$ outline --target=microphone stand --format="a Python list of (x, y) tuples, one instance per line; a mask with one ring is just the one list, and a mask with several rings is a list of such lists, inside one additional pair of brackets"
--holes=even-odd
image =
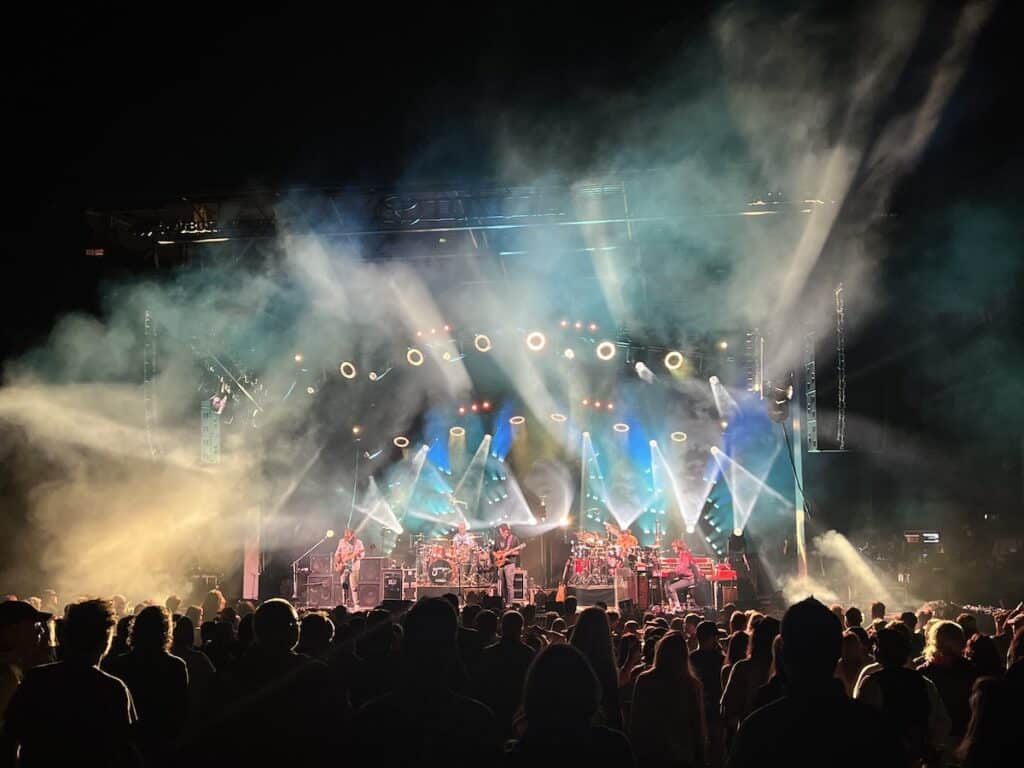
[(309, 555), (326, 540), (331, 537), (325, 535), (317, 542), (291, 563), (291, 567), (293, 572), (293, 600), (298, 600), (298, 571), (297, 564)]

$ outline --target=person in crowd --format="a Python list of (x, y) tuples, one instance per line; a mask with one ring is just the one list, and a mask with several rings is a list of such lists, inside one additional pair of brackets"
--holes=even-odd
[(578, 604), (577, 598), (574, 596), (568, 596), (564, 602), (564, 609), (562, 613), (562, 616), (566, 624), (567, 628), (572, 628), (575, 624), (577, 620)]
[(878, 669), (869, 674), (858, 686), (856, 697), (882, 714), (898, 735), (908, 758), (915, 764), (923, 761), (927, 764), (936, 764), (947, 746), (950, 726), (949, 717), (933, 683), (909, 665), (911, 654), (911, 633), (903, 622), (891, 622), (877, 633)]
[(202, 644), (202, 640), (200, 634), (200, 628), (203, 622), (202, 606), (194, 605), (189, 605), (185, 611), (184, 616), (189, 619), (193, 626), (195, 632), (192, 644), (197, 650)]
[(317, 612), (310, 612), (303, 616), (300, 623), (300, 642), (296, 649), (297, 653), (314, 658), (323, 659), (330, 649), (334, 634), (334, 625), (324, 614)]
[(730, 637), (737, 632), (746, 632), (748, 619), (745, 613), (741, 611), (735, 611), (730, 615), (729, 628)]
[(870, 617), (871, 623), (878, 621), (885, 621), (886, 607), (884, 603), (880, 601), (874, 601), (870, 607)]
[(0, 721), (7, 705), (24, 676), (27, 670), (51, 661), (51, 653), (48, 624), (52, 618), (52, 614), (43, 612), (27, 602), (12, 600), (0, 603)]
[(233, 628), (230, 623), (219, 621), (204, 622), (200, 630), (207, 630), (201, 650), (207, 655), (217, 670), (229, 667), (239, 656), (239, 650)]
[(1008, 680), (990, 677), (978, 678), (974, 684), (970, 701), (971, 715), (965, 734), (956, 751), (955, 756), (962, 768), (983, 768), (1006, 765), (1018, 760), (1024, 752), (1024, 730), (1020, 727), (1024, 719), (1024, 707), (1021, 689), (1016, 687)]
[(750, 637), (744, 630), (732, 633), (727, 644), (725, 661), (721, 670), (721, 688), (724, 688), (729, 678), (733, 666), (738, 662), (746, 657), (748, 652)]
[(951, 720), (951, 732), (952, 744), (963, 740), (970, 717), (970, 695), (977, 673), (973, 664), (963, 657), (965, 638), (961, 625), (950, 621), (936, 621), (930, 626), (925, 651), (926, 662), (917, 668), (935, 684)]
[(187, 717), (189, 702), (187, 665), (183, 660), (170, 654), (171, 636), (170, 614), (165, 607), (153, 605), (141, 610), (132, 624), (128, 652), (110, 659), (106, 670), (124, 682), (131, 693), (138, 717), (136, 728), (138, 744), (148, 764), (164, 764), (171, 748), (181, 733)]
[(835, 603), (830, 606), (830, 610), (835, 614), (842, 624), (843, 623), (845, 626), (845, 615), (844, 610), (841, 604)]
[(1001, 658), (993, 638), (980, 633), (976, 633), (968, 639), (965, 648), (964, 655), (974, 666), (978, 676), (1000, 677), (1004, 675), (1006, 670), (1005, 657)]
[(497, 634), (498, 622), (497, 615), (492, 611), (488, 609), (484, 609), (477, 614), (476, 621), (476, 630), (479, 634), (478, 643), (481, 650), (491, 645), (495, 640)]
[[(93, 765), (137, 766), (140, 758), (132, 747), (131, 728), (136, 718), (131, 693), (122, 681), (100, 670), (99, 663), (110, 647), (117, 617), (110, 602), (103, 600), (89, 600), (68, 606), (62, 633), (64, 648), (62, 661), (29, 669), (7, 706), (0, 748), (0, 764), (15, 765), (20, 751), (20, 764), (26, 766), (68, 766), (86, 763)], [(88, 749), (88, 760), (82, 753)]]
[(128, 652), (129, 648), (129, 640), (133, 624), (135, 617), (131, 615), (121, 616), (117, 621), (114, 637), (109, 652), (100, 665), (105, 669), (107, 664), (114, 658)]
[(1020, 626), (1022, 627), (1016, 631), (1008, 653), (1008, 668), (1006, 676), (1019, 690), (1024, 690), (1024, 626)]
[(599, 710), (600, 686), (593, 670), (582, 653), (570, 644), (549, 645), (537, 655), (528, 672), (523, 694), (525, 729), (521, 738), (511, 743), (507, 753), (507, 764), (516, 767), (530, 768), (537, 765), (613, 765), (619, 768), (630, 768), (634, 763), (629, 743), (622, 733), (594, 723)]
[(900, 614), (899, 620), (907, 627), (911, 634), (911, 658), (915, 658), (923, 654), (925, 640), (923, 636), (916, 633), (917, 620), (917, 615), (911, 611), (906, 611)]
[(855, 627), (862, 627), (863, 621), (863, 614), (857, 607), (851, 606), (846, 611), (844, 616), (845, 620), (845, 628), (849, 630)]
[(609, 623), (609, 629), (612, 635), (613, 640), (617, 640), (620, 634), (619, 629), (620, 629), (621, 615), (616, 609), (606, 611), (606, 615)]
[(168, 596), (165, 602), (165, 606), (169, 613), (172, 617), (178, 613), (183, 602), (181, 597), (177, 594), (173, 594)]
[(504, 613), (501, 620), (501, 636), (500, 641), (483, 650), (475, 674), (475, 698), (487, 705), (494, 713), (498, 727), (502, 729), (504, 737), (513, 736), (513, 722), (519, 706), (526, 674), (534, 655), (534, 650), (522, 642), (523, 618), (518, 612), (510, 610)]
[(601, 710), (604, 724), (613, 729), (622, 730), (623, 725), (618, 690), (618, 677), (610, 631), (604, 612), (597, 608), (586, 608), (579, 616), (571, 635), (570, 643), (586, 657), (598, 678), (601, 688)]
[(128, 609), (128, 599), (123, 595), (119, 594), (115, 594), (110, 599), (116, 618), (119, 619), (132, 614)]
[(626, 634), (621, 637), (618, 646), (617, 659), (619, 687), (621, 693), (624, 686), (631, 687), (635, 681), (634, 669), (642, 661), (642, 644), (640, 638), (635, 634)]
[(785, 670), (782, 662), (781, 647), (781, 635), (777, 635), (773, 641), (772, 654), (772, 664), (768, 682), (760, 687), (755, 693), (752, 705), (752, 711), (771, 703), (785, 696)]
[(447, 601), (437, 598), (424, 598), (415, 604), (405, 616), (404, 638), (395, 690), (363, 705), (356, 713), (352, 727), (353, 745), (357, 754), (364, 755), (380, 751), (382, 745), (387, 745), (386, 758), (389, 765), (419, 765), (427, 757), (443, 755), (445, 762), (454, 765), (493, 765), (500, 760), (500, 732), (492, 712), (484, 705), (453, 690), (450, 683), (455, 665), (459, 664), (457, 641), (457, 613)]
[(202, 614), (204, 619), (210, 621), (217, 620), (226, 604), (226, 601), (222, 593), (219, 589), (209, 590), (203, 600), (202, 606)]
[(694, 613), (690, 613), (685, 616), (684, 621), (683, 629), (685, 633), (688, 649), (691, 653), (697, 649), (698, 643), (696, 632), (697, 627), (702, 620), (701, 616)]
[(629, 734), (638, 766), (703, 766), (705, 762), (707, 735), (704, 714), (702, 686), (690, 667), (685, 632), (670, 631), (660, 639), (656, 648), (653, 668), (642, 673), (637, 678), (629, 727)]
[(841, 656), (835, 671), (836, 678), (841, 681), (848, 696), (853, 696), (855, 686), (863, 669), (869, 662), (864, 646), (859, 637), (854, 632), (846, 631), (843, 636), (841, 651)]
[(721, 764), (724, 747), (724, 735), (719, 709), (722, 691), (721, 672), (724, 662), (724, 658), (719, 643), (719, 632), (717, 627), (712, 621), (702, 621), (697, 628), (698, 649), (690, 655), (690, 664), (702, 686), (705, 718), (708, 733), (709, 755), (710, 764), (715, 768)]
[(191, 620), (187, 616), (183, 616), (175, 622), (172, 632), (171, 654), (181, 659), (185, 663), (188, 673), (189, 705), (189, 714), (194, 720), (201, 710), (202, 698), (214, 676), (215, 670), (213, 664), (206, 655), (196, 649), (193, 644), (194, 630)]
[(355, 652), (361, 662), (356, 669), (351, 688), (351, 698), (353, 706), (357, 707), (375, 698), (390, 692), (394, 689), (396, 674), (395, 670), (397, 657), (394, 651), (392, 622), (389, 614), (382, 610), (373, 610), (367, 618), (365, 627), (356, 637)]
[(978, 632), (977, 617), (970, 613), (962, 612), (956, 617), (956, 622), (962, 629), (966, 640), (969, 640)]
[(748, 657), (732, 665), (728, 680), (724, 688), (720, 706), (725, 727), (729, 736), (734, 735), (739, 725), (752, 711), (753, 698), (758, 688), (768, 682), (770, 674), (772, 646), (775, 637), (779, 632), (779, 621), (772, 617), (765, 617), (755, 625), (750, 641)]
[(905, 768), (907, 761), (900, 744), (881, 717), (868, 706), (845, 696), (834, 676), (842, 645), (842, 626), (833, 613), (823, 604), (811, 597), (792, 606), (786, 611), (781, 625), (783, 666), (786, 678), (786, 696), (750, 714), (736, 736), (728, 763), (731, 768), (758, 768), (762, 766), (815, 767), (826, 764), (834, 768), (861, 767), (864, 759), (862, 751), (836, 746), (852, 744), (869, 736), (872, 741), (872, 763), (875, 768)]

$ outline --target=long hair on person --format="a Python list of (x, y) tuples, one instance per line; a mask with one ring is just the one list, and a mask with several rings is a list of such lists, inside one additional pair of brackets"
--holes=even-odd
[(656, 647), (653, 668), (654, 674), (667, 679), (677, 680), (686, 679), (693, 682), (698, 682), (689, 662), (689, 655), (685, 635), (677, 630), (672, 630), (661, 638)]
[(1020, 693), (1005, 679), (984, 676), (975, 682), (970, 700), (971, 717), (964, 737), (956, 751), (956, 756), (964, 768), (977, 768), (1002, 764), (1007, 758), (1019, 753), (1024, 744), (1020, 723), (1021, 710)]
[(572, 646), (579, 650), (589, 662), (600, 683), (602, 693), (601, 702), (606, 724), (614, 728), (621, 728), (621, 712), (618, 694), (618, 672), (611, 634), (605, 612), (598, 608), (593, 607), (586, 609), (580, 614), (573, 630), (570, 642)]

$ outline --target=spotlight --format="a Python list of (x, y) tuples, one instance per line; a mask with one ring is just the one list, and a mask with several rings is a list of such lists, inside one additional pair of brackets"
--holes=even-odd
[(679, 352), (674, 350), (666, 354), (664, 360), (664, 364), (668, 370), (673, 371), (679, 369), (682, 365), (684, 361), (683, 355)]
[(514, 426), (521, 425), (525, 423), (525, 417), (520, 415), (516, 415), (509, 419), (509, 423)]
[(568, 348), (564, 350), (563, 354), (566, 359), (573, 360), (575, 357), (574, 349)]
[(527, 335), (526, 340), (527, 347), (531, 350), (535, 352), (543, 350), (546, 345), (546, 337), (541, 331), (532, 331)]
[(490, 410), (491, 406), (490, 402), (488, 401), (484, 401), (482, 405), (483, 410)]
[(567, 320), (563, 319), (560, 323), (561, 327), (564, 328), (568, 327), (568, 323), (569, 324)]
[(571, 518), (567, 517), (560, 523), (561, 527), (566, 528), (570, 527), (571, 523)]
[(649, 446), (652, 447), (656, 447), (657, 445), (657, 441), (653, 439), (649, 441)]
[(460, 426), (454, 426), (450, 428), (450, 436), (456, 438), (460, 438), (465, 436), (465, 429)]
[(722, 350), (726, 350), (728, 347), (728, 342), (723, 340), (718, 343), (718, 347)]
[(557, 423), (562, 423), (566, 421), (567, 417), (563, 414), (558, 412), (555, 412), (550, 415), (551, 420)]
[(629, 431), (629, 426), (624, 423), (616, 423), (613, 427), (614, 431), (621, 433), (625, 433)]
[(393, 444), (397, 447), (401, 449), (407, 448), (410, 444), (410, 441), (407, 437), (399, 435), (401, 436), (396, 436), (393, 440)]
[(461, 415), (465, 415), (466, 411), (466, 409), (463, 405), (458, 408), (458, 413)]
[(600, 401), (596, 401), (594, 405), (595, 405), (595, 408), (600, 409), (601, 407), (601, 403)]
[(352, 427), (352, 434), (356, 436), (359, 436), (362, 432), (362, 427), (358, 425), (356, 425)]
[(606, 406), (608, 410), (614, 410), (614, 404), (612, 403), (606, 403), (608, 404)]
[(596, 323), (590, 323), (589, 328), (589, 330), (593, 332), (598, 330), (598, 327)]
[(578, 321), (576, 322), (575, 323), (575, 328), (578, 329), (582, 329), (583, 325), (582, 322)]
[(473, 412), (477, 412), (478, 410), (478, 406), (475, 402), (471, 405), (471, 409)]
[(298, 353), (294, 355), (294, 361), (297, 363), (302, 363), (304, 360), (304, 356), (300, 353)]
[(581, 404), (588, 407), (590, 402), (589, 399), (584, 398), (581, 402)]
[(311, 386), (307, 387), (306, 391), (308, 395), (314, 395), (316, 391), (315, 387)]
[(328, 529), (325, 534), (326, 538), (333, 538), (336, 532), (332, 529)]
[(686, 527), (686, 532), (689, 534), (693, 534), (695, 531), (695, 526), (691, 524), (687, 524)]
[(451, 353), (447, 351), (445, 351), (442, 355), (442, 359), (447, 362), (450, 362), (452, 358)]
[(489, 337), (484, 334), (477, 334), (474, 338), (474, 346), (479, 352), (484, 353), (490, 351), (492, 347), (492, 343)]
[(451, 330), (451, 326), (447, 324), (446, 323), (443, 327), (444, 331), (446, 332), (450, 332)]
[(723, 420), (720, 423), (721, 428), (724, 430), (728, 428), (728, 422)]
[(616, 347), (614, 343), (610, 341), (603, 341), (596, 347), (596, 353), (598, 358), (603, 361), (608, 361), (614, 358), (616, 353)]
[(733, 533), (734, 536), (741, 536), (743, 532), (741, 528), (734, 528)]
[(407, 352), (407, 361), (411, 366), (417, 367), (423, 364), (425, 358), (422, 352), (417, 347), (411, 347)]
[(377, 381), (379, 377), (377, 373), (374, 371), (370, 371), (368, 375), (369, 380), (373, 381)]
[(685, 442), (687, 439), (687, 433), (680, 431), (675, 431), (670, 434), (671, 440), (675, 442)]
[(589, 431), (585, 431), (582, 433), (582, 437), (584, 438), (588, 438), (590, 437), (590, 433)]
[[(342, 377), (350, 380), (355, 378), (357, 374), (357, 370), (354, 364), (348, 361), (343, 361), (339, 367), (339, 371)], [(371, 380), (375, 380), (375, 374), (371, 373)]]

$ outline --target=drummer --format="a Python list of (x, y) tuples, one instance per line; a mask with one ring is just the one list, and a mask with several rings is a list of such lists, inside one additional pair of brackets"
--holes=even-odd
[(636, 536), (632, 534), (628, 527), (623, 530), (613, 523), (605, 523), (605, 526), (609, 533), (612, 539), (612, 544), (627, 553), (639, 546), (639, 542)]
[(463, 520), (458, 523), (457, 530), (452, 539), (452, 550), (453, 558), (461, 569), (463, 578), (469, 578), (472, 569), (471, 554), (476, 542), (474, 536), (468, 532), (467, 522)]

